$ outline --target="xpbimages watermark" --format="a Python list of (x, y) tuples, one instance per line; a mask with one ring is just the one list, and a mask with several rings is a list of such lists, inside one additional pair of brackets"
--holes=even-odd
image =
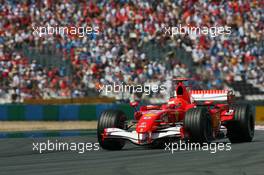
[(60, 36), (70, 35), (80, 37), (84, 37), (91, 34), (99, 35), (100, 33), (99, 27), (95, 27), (89, 26), (84, 27), (68, 26), (53, 26), (47, 25), (49, 26), (32, 26), (33, 31), (33, 35), (36, 36), (42, 37), (56, 35), (62, 35)]
[(48, 140), (45, 142), (33, 142), (32, 145), (32, 150), (37, 152), (41, 154), (47, 151), (73, 151), (78, 153), (81, 154), (85, 153), (87, 151), (97, 151), (100, 149), (99, 144), (99, 143), (81, 142), (62, 142), (57, 140), (53, 141)]
[(208, 35), (212, 37), (216, 37), (220, 35), (230, 35), (231, 33), (231, 27), (229, 26), (211, 26), (213, 27), (201, 26), (203, 27), (195, 26), (183, 25), (179, 24), (178, 26), (170, 27), (164, 27), (163, 29), (164, 33), (166, 36), (170, 36), (172, 37), (178, 35), (187, 35), (185, 34), (192, 35)]
[(208, 151), (213, 154), (218, 152), (225, 151), (231, 151), (232, 147), (231, 148), (231, 143), (194, 143), (184, 142), (180, 140), (179, 142), (171, 143), (165, 143), (165, 151), (168, 151), (172, 153), (170, 154), (174, 154), (174, 152), (179, 151)]
[(106, 95), (112, 92), (113, 93), (120, 93), (124, 92), (137, 93), (144, 93), (145, 95), (149, 95), (152, 93), (157, 93), (157, 92), (161, 93), (165, 93), (166, 91), (166, 86), (164, 85), (150, 84), (146, 85), (142, 85), (138, 84), (139, 85), (134, 85), (124, 84), (123, 82), (120, 84), (118, 84), (114, 82), (113, 84), (101, 85), (98, 90), (100, 93), (104, 93)]

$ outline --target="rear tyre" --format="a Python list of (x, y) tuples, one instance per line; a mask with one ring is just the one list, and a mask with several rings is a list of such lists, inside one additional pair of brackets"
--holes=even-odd
[(121, 139), (104, 139), (103, 141), (102, 134), (104, 133), (104, 129), (107, 128), (117, 128), (124, 129), (125, 127), (125, 122), (127, 119), (125, 115), (122, 111), (118, 110), (105, 110), (100, 116), (97, 127), (97, 133), (98, 141), (100, 145), (103, 149), (112, 150), (121, 150), (124, 146), (125, 144), (125, 140)]
[(234, 107), (235, 112), (233, 121), (231, 121), (228, 123), (227, 124), (227, 136), (229, 139), (231, 143), (251, 142), (254, 136), (255, 124), (255, 119), (251, 106), (247, 104), (241, 104)]
[(212, 140), (212, 131), (211, 118), (208, 109), (204, 107), (196, 107), (198, 108), (193, 108), (188, 110), (185, 115), (184, 122), (183, 120), (184, 129), (187, 134), (187, 140), (188, 138), (190, 142), (205, 143), (210, 143)]

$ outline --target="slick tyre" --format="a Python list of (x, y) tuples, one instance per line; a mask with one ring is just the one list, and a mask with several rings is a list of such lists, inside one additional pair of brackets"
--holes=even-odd
[(227, 136), (229, 139), (231, 143), (251, 142), (254, 136), (255, 124), (255, 119), (254, 114), (250, 105), (246, 104), (239, 104), (234, 107), (235, 112), (234, 115), (234, 119), (228, 123), (227, 124)]
[(198, 108), (193, 108), (188, 110), (185, 115), (184, 122), (183, 120), (184, 128), (184, 129), (187, 134), (187, 138), (190, 142), (203, 143), (210, 143), (212, 140), (212, 131), (211, 118), (208, 109), (205, 107), (196, 107)]
[(102, 134), (104, 133), (104, 129), (107, 128), (117, 128), (124, 129), (125, 127), (125, 122), (127, 119), (125, 115), (122, 111), (118, 110), (105, 110), (100, 116), (97, 127), (97, 133), (98, 141), (100, 145), (103, 149), (110, 150), (120, 150), (124, 147), (125, 143), (125, 140), (121, 139), (105, 139), (103, 140)]

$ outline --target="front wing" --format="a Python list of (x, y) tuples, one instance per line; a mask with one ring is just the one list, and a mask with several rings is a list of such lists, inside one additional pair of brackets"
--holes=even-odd
[(151, 133), (152, 132), (144, 133), (138, 133), (135, 131), (129, 131), (117, 128), (107, 128), (104, 130), (103, 139), (125, 139), (130, 141), (135, 144), (140, 145), (144, 145), (152, 143), (155, 140), (167, 137), (181, 137), (181, 133), (180, 131), (181, 127), (179, 126), (174, 126), (176, 127), (172, 127), (164, 129)]

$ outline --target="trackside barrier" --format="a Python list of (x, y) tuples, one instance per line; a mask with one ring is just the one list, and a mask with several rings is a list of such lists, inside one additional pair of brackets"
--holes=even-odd
[(58, 104), (62, 105), (73, 104), (97, 104), (114, 103), (115, 101), (115, 99), (114, 98), (100, 97), (87, 97), (85, 98), (81, 98), (63, 99), (24, 99), (23, 104), (32, 105), (41, 105), (39, 104), (48, 105), (54, 105)]
[[(134, 110), (127, 104), (85, 104), (79, 105), (75, 104), (63, 105), (36, 105), (14, 104), (10, 104), (6, 105), (0, 105), (0, 121), (77, 121), (75, 120), (86, 121), (97, 120), (101, 113), (102, 112), (107, 109), (119, 109), (125, 112), (127, 116), (131, 119), (133, 118), (133, 114)], [(256, 121), (264, 121), (264, 106), (256, 106)]]
[(125, 112), (128, 117), (131, 118), (133, 117), (133, 109), (127, 104), (97, 104), (77, 105), (73, 104), (67, 105), (34, 105), (16, 104), (0, 105), (0, 121), (74, 121), (78, 120), (85, 121), (97, 120), (97, 119), (102, 112), (107, 109), (119, 109)]

